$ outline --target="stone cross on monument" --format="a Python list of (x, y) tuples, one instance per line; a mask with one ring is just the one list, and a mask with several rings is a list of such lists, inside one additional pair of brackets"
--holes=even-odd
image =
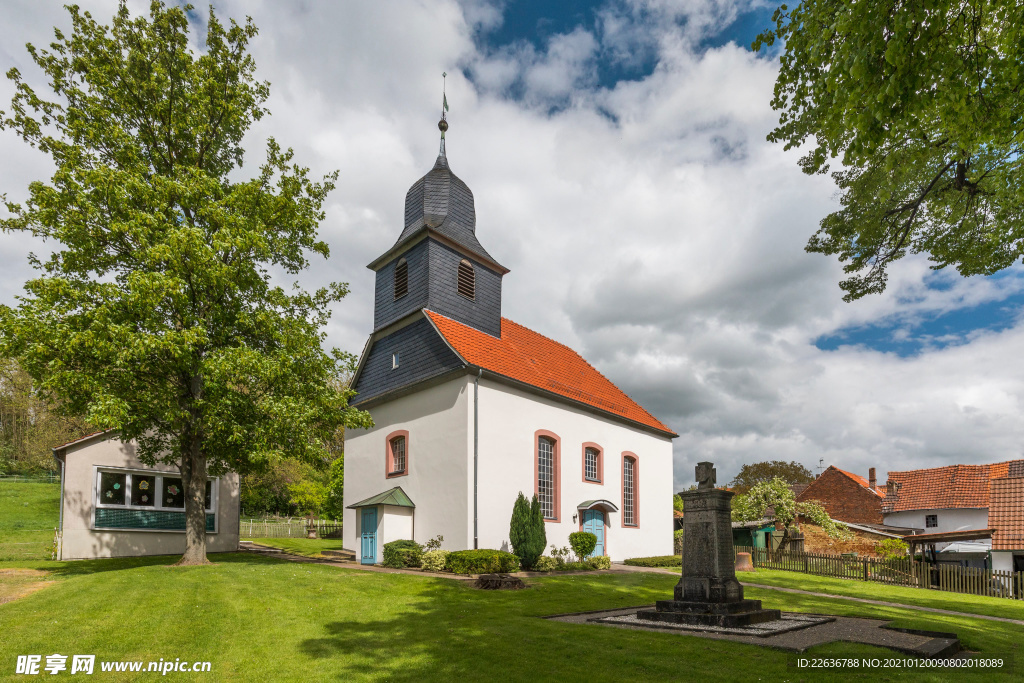
[(680, 493), (684, 503), (684, 526), (682, 575), (674, 590), (674, 600), (657, 601), (656, 610), (644, 610), (637, 613), (637, 618), (703, 626), (740, 627), (781, 619), (780, 610), (761, 610), (761, 601), (743, 599), (743, 589), (735, 575), (731, 520), (731, 500), (734, 492), (715, 488), (716, 472), (712, 462), (701, 462), (696, 467), (697, 489)]

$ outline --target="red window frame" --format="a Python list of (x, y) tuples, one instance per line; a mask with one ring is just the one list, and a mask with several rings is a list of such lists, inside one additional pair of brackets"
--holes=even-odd
[[(604, 449), (596, 443), (592, 442), (584, 442), (582, 445), (581, 458), (582, 463), (581, 474), (583, 483), (603, 485), (604, 481), (603, 473), (604, 455)], [(597, 451), (596, 474), (597, 479), (588, 479), (586, 471), (586, 454), (588, 447)]]
[(545, 522), (560, 523), (560, 444), (561, 440), (559, 436), (553, 432), (546, 430), (536, 430), (533, 442), (534, 456), (534, 492), (540, 499), (539, 482), (539, 461), (540, 455), (539, 451), (540, 437), (547, 437), (553, 441), (552, 483), (553, 493), (552, 491), (553, 517), (545, 517)]
[[(626, 451), (622, 453), (622, 461), (620, 471), (622, 482), (622, 505), (621, 526), (632, 529), (640, 527), (639, 483), (640, 469), (638, 456), (635, 453)], [(627, 460), (633, 460), (632, 494), (633, 502), (633, 523), (626, 523), (626, 507), (625, 503), (626, 497), (625, 465)]]
[[(387, 435), (385, 442), (385, 478), (394, 478), (408, 475), (410, 464), (410, 442), (408, 430), (396, 430)], [(399, 437), (404, 437), (405, 449), (405, 457), (404, 470), (397, 472), (393, 472), (394, 458), (394, 454), (392, 448), (392, 441)]]

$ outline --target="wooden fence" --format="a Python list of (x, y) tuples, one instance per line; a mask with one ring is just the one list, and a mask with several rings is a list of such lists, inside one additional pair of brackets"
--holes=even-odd
[[(307, 534), (307, 520), (303, 518), (289, 518), (284, 520), (276, 519), (258, 519), (240, 520), (240, 538), (276, 538), (287, 537), (304, 538)], [(343, 524), (339, 521), (323, 520), (315, 520), (314, 524), (317, 528), (319, 538), (341, 538)]]
[(749, 552), (754, 566), (760, 568), (799, 572), (815, 575), (897, 585), (928, 588), (960, 593), (1020, 599), (1024, 599), (1024, 572), (1015, 572), (976, 568), (967, 568), (956, 565), (944, 564), (937, 565), (913, 560), (909, 557), (886, 559), (794, 551), (782, 551), (759, 548), (736, 546), (736, 552)]

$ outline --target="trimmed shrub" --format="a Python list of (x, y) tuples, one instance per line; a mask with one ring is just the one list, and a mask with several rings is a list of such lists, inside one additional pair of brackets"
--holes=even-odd
[(557, 571), (590, 571), (592, 568), (587, 562), (567, 562), (559, 567)]
[(684, 529), (679, 529), (674, 531), (674, 553), (681, 556), (683, 549)]
[(533, 568), (533, 570), (546, 572), (550, 571), (554, 571), (559, 568), (560, 564), (556, 559), (548, 556), (543, 556), (538, 559)]
[(445, 570), (446, 558), (451, 552), (437, 549), (439, 550), (428, 550), (423, 555), (421, 566), (424, 570), (438, 572)]
[(666, 556), (660, 556), (633, 558), (627, 559), (623, 563), (634, 566), (651, 567), (677, 567), (681, 566), (681, 557), (676, 555), (670, 555)]
[(423, 551), (422, 546), (414, 541), (410, 540), (398, 540), (384, 544), (382, 555), (382, 565), (386, 567), (393, 568), (420, 567), (422, 561)]
[(480, 549), (476, 550), (455, 551), (447, 554), (445, 569), (457, 574), (490, 573), (511, 573), (519, 570), (520, 564), (519, 558), (514, 554), (502, 551), (489, 549)]
[(593, 569), (598, 570), (607, 570), (611, 568), (611, 562), (610, 557), (603, 555), (601, 556), (595, 556), (591, 557), (587, 560), (587, 564)]
[(569, 534), (569, 542), (580, 563), (583, 563), (590, 554), (594, 552), (598, 540), (596, 535), (590, 532), (580, 531), (578, 532), (573, 532)]

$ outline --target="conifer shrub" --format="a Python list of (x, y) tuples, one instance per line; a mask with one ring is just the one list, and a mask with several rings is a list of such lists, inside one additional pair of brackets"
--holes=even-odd
[(534, 495), (532, 505), (520, 491), (514, 506), (510, 523), (509, 540), (514, 554), (519, 558), (521, 567), (532, 568), (542, 554), (546, 545), (546, 533), (544, 527), (544, 523), (538, 499)]

